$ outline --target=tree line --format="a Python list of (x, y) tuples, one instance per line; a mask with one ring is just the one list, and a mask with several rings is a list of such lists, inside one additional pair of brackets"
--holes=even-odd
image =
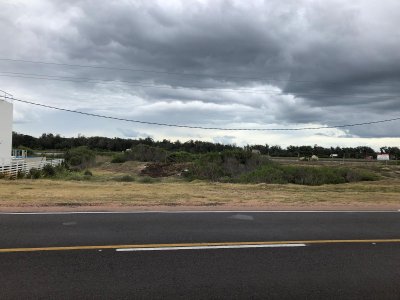
[[(323, 158), (335, 154), (339, 157), (353, 158), (358, 159), (370, 157), (376, 158), (376, 152), (372, 148), (367, 146), (351, 147), (331, 147), (327, 148), (316, 145), (312, 146), (289, 146), (285, 148), (278, 145), (271, 145), (267, 144), (261, 145), (248, 145), (242, 148), (235, 145), (228, 145), (217, 143), (190, 140), (185, 142), (178, 141), (172, 141), (165, 139), (161, 141), (156, 141), (149, 137), (136, 139), (111, 138), (95, 136), (96, 137), (88, 137), (81, 135), (69, 138), (60, 136), (59, 134), (45, 133), (38, 137), (13, 132), (13, 148), (27, 148), (37, 150), (66, 150), (78, 147), (85, 146), (92, 150), (120, 152), (138, 145), (145, 145), (153, 147), (157, 147), (168, 151), (175, 152), (181, 151), (196, 154), (242, 149), (249, 150), (257, 150), (262, 154), (274, 157), (309, 157), (313, 155)], [(392, 159), (400, 159), (400, 149), (397, 147), (381, 147), (380, 153), (387, 153), (391, 155)]]

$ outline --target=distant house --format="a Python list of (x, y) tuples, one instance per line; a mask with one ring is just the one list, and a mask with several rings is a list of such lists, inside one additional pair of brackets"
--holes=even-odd
[(390, 160), (390, 158), (389, 154), (385, 153), (381, 154), (377, 154), (377, 160), (381, 161), (385, 161)]
[(250, 151), (254, 154), (261, 154), (260, 150), (254, 149), (253, 149)]

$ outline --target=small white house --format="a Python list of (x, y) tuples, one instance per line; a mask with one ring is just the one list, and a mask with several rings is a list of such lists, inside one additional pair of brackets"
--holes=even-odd
[(377, 160), (380, 161), (386, 161), (390, 160), (390, 155), (385, 153), (381, 154), (383, 153), (379, 153), (378, 155), (377, 153)]

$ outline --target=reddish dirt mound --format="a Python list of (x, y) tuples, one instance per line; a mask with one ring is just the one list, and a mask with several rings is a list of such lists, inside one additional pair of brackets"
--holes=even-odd
[(160, 177), (179, 176), (188, 169), (189, 164), (185, 163), (176, 163), (178, 164), (170, 163), (150, 163), (145, 166), (145, 168), (141, 170), (140, 175), (148, 176), (153, 177)]

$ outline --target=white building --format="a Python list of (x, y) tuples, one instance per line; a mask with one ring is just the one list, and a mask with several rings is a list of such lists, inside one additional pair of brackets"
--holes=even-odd
[[(7, 177), (15, 178), (21, 172), (27, 174), (32, 168), (41, 169), (46, 165), (50, 165), (55, 166), (60, 165), (63, 161), (63, 159), (57, 159), (47, 160), (46, 157), (26, 157), (24, 150), (12, 150), (12, 134), (13, 112), (13, 106), (12, 102), (8, 101), (6, 95), (12, 96), (4, 92), (5, 96), (0, 95), (0, 175), (4, 175)], [(12, 153), (12, 152), (14, 152), (14, 157)]]
[(12, 145), (12, 133), (13, 111), (13, 104), (5, 99), (0, 98), (0, 165), (10, 165), (11, 161)]
[(377, 160), (382, 161), (386, 161), (390, 160), (390, 155), (386, 153), (377, 153)]

